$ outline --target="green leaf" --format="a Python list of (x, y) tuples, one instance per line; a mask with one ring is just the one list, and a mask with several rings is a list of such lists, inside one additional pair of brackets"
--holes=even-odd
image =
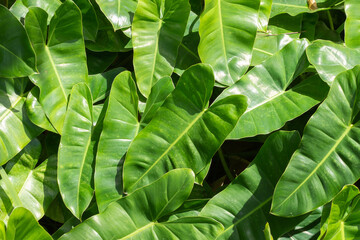
[(260, 1), (259, 16), (257, 29), (260, 31), (266, 31), (267, 29), (269, 19), (271, 12), (272, 4), (273, 0), (262, 0)]
[(43, 0), (39, 1), (35, 0), (16, 0), (14, 4), (11, 6), (10, 10), (19, 20), (23, 20), (31, 7), (37, 7), (43, 9), (49, 16), (48, 22), (49, 24), (51, 18), (54, 16), (55, 12), (60, 5), (61, 5), (61, 1), (59, 0)]
[(103, 212), (110, 203), (120, 198), (122, 193), (122, 168), (124, 156), (131, 142), (138, 132), (140, 126), (138, 120), (138, 97), (135, 83), (132, 78), (130, 72), (126, 71), (119, 74), (113, 82), (109, 98), (109, 101), (103, 125), (103, 129), (100, 137), (96, 159), (95, 178), (95, 189), (96, 199), (100, 212)]
[(271, 229), (270, 228), (269, 223), (266, 223), (264, 231), (265, 239), (268, 240), (272, 240), (274, 239), (271, 233)]
[[(0, 208), (2, 211), (1, 220), (7, 221), (7, 215), (10, 215), (12, 209), (18, 206), (26, 207), (38, 220), (42, 217), (49, 206), (58, 193), (56, 174), (56, 167), (57, 161), (56, 156), (52, 156), (36, 167), (41, 151), (41, 143), (36, 139), (34, 139), (16, 156), (7, 163), (5, 170), (7, 175), (11, 183), (12, 189), (17, 196), (16, 197), (20, 201), (20, 205), (14, 201), (13, 197), (6, 194), (5, 196), (1, 190), (0, 197), (1, 195)], [(6, 188), (4, 180), (1, 180), (1, 187), (4, 188), (6, 193)]]
[(93, 52), (89, 50), (87, 52), (87, 64), (89, 72), (89, 74), (96, 74), (105, 72), (105, 71), (114, 61), (117, 57), (118, 55), (117, 53), (107, 52)]
[(34, 138), (39, 135), (42, 131), (41, 129), (37, 127), (28, 119), (24, 105), (26, 98), (25, 88), (28, 82), (28, 79), (9, 79), (11, 78), (4, 79), (0, 78), (0, 150), (0, 166), (4, 164), (18, 153)]
[(27, 96), (25, 105), (27, 114), (32, 123), (46, 130), (51, 131), (55, 133), (57, 133), (57, 132), (51, 124), (44, 111), (44, 110), (39, 101), (39, 97), (40, 91), (38, 87), (34, 87), (29, 93)]
[(121, 68), (116, 68), (105, 72), (93, 75), (89, 75), (88, 79), (88, 83), (92, 94), (94, 104), (95, 103), (104, 100), (108, 95), (110, 91), (111, 86), (116, 76), (121, 72), (125, 70), (124, 68), (120, 67)]
[(121, 29), (127, 28), (131, 26), (132, 18), (134, 14), (137, 4), (137, 0), (114, 0), (116, 1), (108, 0), (96, 0), (97, 3), (108, 19), (111, 23), (115, 31)]
[(256, 35), (258, 18), (260, 5), (260, 0), (255, 0), (249, 1), (243, 0), (239, 1), (221, 0), (205, 0), (205, 8), (200, 17), (200, 25), (199, 32), (200, 36), (199, 53), (202, 62), (210, 64), (213, 68), (216, 81), (224, 85), (229, 86), (238, 80), (245, 73), (249, 66), (251, 61), (252, 50)]
[[(273, 0), (273, 3), (271, 13), (271, 17), (275, 16), (282, 13), (287, 13), (293, 16), (297, 15), (301, 13), (311, 12), (315, 12), (312, 10), (310, 10), (307, 1), (299, 0)], [(337, 5), (343, 0), (316, 0), (317, 5), (319, 7), (315, 11), (319, 11), (328, 10), (330, 6), (331, 7)]]
[(355, 0), (346, 0), (345, 3), (345, 8), (346, 18), (347, 16), (345, 23), (345, 45), (351, 48), (359, 48), (360, 46), (360, 39), (359, 41), (360, 35), (358, 31), (356, 30), (360, 28), (360, 16), (359, 12), (360, 2)]
[(213, 239), (221, 231), (222, 225), (213, 220), (201, 217), (191, 217), (183, 218), (170, 222), (163, 222), (157, 221), (163, 216), (179, 208), (189, 195), (191, 191), (194, 181), (194, 173), (189, 169), (177, 169), (167, 173), (155, 182), (143, 188), (139, 189), (131, 194), (111, 204), (104, 212), (89, 219), (76, 227), (67, 234), (60, 238), (61, 240), (72, 239), (135, 239), (178, 239), (184, 236), (191, 236), (195, 239)]
[(92, 98), (91, 93), (88, 87), (85, 83), (81, 83), (74, 86), (71, 92), (69, 103), (64, 122), (63, 134), (61, 138), (58, 156), (59, 156), (58, 165), (58, 180), (60, 192), (65, 204), (72, 213), (79, 219), (90, 203), (93, 195), (93, 191), (92, 180), (95, 142), (94, 138)]
[(227, 97), (219, 101), (208, 108), (208, 104), (212, 91), (214, 83), (214, 77), (210, 66), (202, 64), (198, 64), (191, 67), (183, 73), (175, 89), (164, 102), (152, 120), (137, 136), (132, 143), (127, 154), (124, 166), (124, 191), (131, 192), (140, 187), (149, 184), (170, 170), (177, 168), (191, 168), (195, 173), (197, 182), (201, 184), (205, 176), (212, 157), (235, 125), (239, 118), (246, 108), (245, 97), (237, 95)]
[(25, 240), (23, 239), (30, 240), (52, 240), (52, 238), (47, 232), (36, 220), (30, 211), (29, 211), (24, 208), (19, 207), (14, 210), (11, 215), (8, 222), (6, 232), (6, 240)]
[(15, 77), (23, 77), (28, 76), (36, 72), (35, 59), (35, 54), (28, 37), (23, 26), (16, 18), (7, 8), (2, 5), (0, 5), (0, 73), (0, 77), (12, 78)]
[(217, 239), (265, 239), (263, 231), (265, 226), (275, 185), (285, 169), (291, 156), (298, 146), (300, 139), (298, 132), (282, 132), (281, 131), (273, 134), (268, 138), (250, 166), (244, 171), (224, 190), (211, 199), (203, 209), (199, 215), (213, 218), (223, 224), (225, 229)]
[(261, 64), (256, 66), (237, 82), (232, 86), (225, 90), (218, 98), (219, 99), (236, 94), (242, 94), (248, 97), (248, 107), (244, 114), (240, 117), (239, 121), (234, 129), (228, 137), (231, 139), (237, 139), (269, 133), (282, 127), (286, 122), (299, 116), (313, 107), (325, 98), (328, 90), (328, 86), (316, 76), (309, 78), (290, 88), (290, 85), (297, 76), (306, 68), (307, 64), (305, 54), (305, 50), (308, 45), (307, 40), (294, 40), (280, 51)]
[(337, 239), (341, 240), (352, 239), (358, 239), (360, 236), (360, 234), (358, 230), (360, 225), (359, 217), (360, 213), (360, 194), (359, 190), (356, 186), (352, 185), (346, 185), (342, 190), (333, 200), (331, 204), (330, 214), (328, 216), (326, 228), (321, 230), (324, 230), (323, 234), (318, 237), (324, 240), (332, 240)]
[(359, 139), (360, 133), (358, 117), (360, 103), (358, 98), (360, 89), (360, 67), (359, 66), (338, 75), (333, 83), (327, 98), (319, 107), (307, 124), (305, 128), (301, 144), (298, 150), (294, 153), (287, 169), (277, 184), (272, 205), (272, 214), (283, 216), (297, 216), (313, 210), (331, 200), (341, 189), (344, 185), (354, 183), (360, 176), (360, 171), (358, 167), (359, 143)]
[[(320, 221), (323, 207), (320, 207), (307, 216), (304, 220), (297, 224), (295, 228), (288, 232), (282, 235), (278, 240), (298, 240), (311, 239), (315, 239), (319, 236), (320, 230)], [(282, 218), (283, 223), (287, 221), (292, 220), (292, 218)], [(281, 229), (281, 225), (277, 226)], [(275, 233), (274, 236), (275, 238)]]
[(309, 62), (313, 64), (320, 76), (327, 84), (331, 85), (337, 75), (342, 72), (351, 69), (360, 63), (360, 55), (357, 50), (348, 48), (342, 45), (338, 44), (328, 41), (320, 40), (315, 41), (308, 47), (306, 52)]
[(175, 65), (178, 49), (184, 33), (190, 10), (190, 6), (187, 0), (139, 0), (132, 26), (132, 38), (134, 49), (134, 59), (133, 63), (138, 87), (140, 91), (145, 97), (149, 96), (152, 87), (157, 81), (163, 77), (171, 75)]
[(153, 118), (158, 110), (164, 102), (165, 100), (174, 89), (174, 86), (171, 78), (169, 77), (165, 77), (161, 79), (153, 86), (153, 87), (149, 96), (146, 102), (146, 106), (140, 122), (142, 128), (146, 126)]
[(97, 52), (101, 52), (105, 51), (110, 52), (126, 52), (131, 50), (131, 46), (129, 46), (130, 40), (121, 30), (114, 32), (114, 30), (112, 29), (99, 29), (95, 41), (86, 41), (86, 48), (92, 51)]
[[(25, 19), (25, 26), (38, 58), (37, 66), (40, 74), (30, 76), (31, 80), (40, 88), (40, 94), (39, 99), (47, 116), (56, 130), (61, 134), (67, 105), (67, 99), (73, 85), (87, 80), (87, 72), (85, 48), (82, 32), (82, 28), (81, 15), (80, 11), (73, 2), (66, 0), (56, 11), (54, 16), (51, 20), (48, 33), (47, 30), (47, 15), (45, 11), (39, 8), (31, 8)], [(48, 40), (45, 39), (48, 34)]]
[(85, 39), (88, 40), (95, 41), (97, 35), (98, 27), (99, 24), (97, 18), (96, 13), (90, 1), (91, 0), (73, 0), (77, 6), (78, 6), (81, 11), (82, 15), (83, 33)]

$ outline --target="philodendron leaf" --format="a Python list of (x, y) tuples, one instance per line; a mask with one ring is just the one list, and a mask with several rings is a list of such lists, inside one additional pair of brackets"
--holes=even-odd
[(140, 187), (151, 183), (170, 170), (177, 168), (191, 168), (195, 173), (197, 182), (201, 184), (205, 176), (212, 157), (235, 125), (239, 118), (246, 108), (246, 100), (245, 96), (235, 95), (223, 99), (208, 107), (208, 102), (210, 98), (214, 84), (214, 78), (212, 70), (210, 66), (202, 64), (198, 64), (191, 67), (183, 73), (175, 89), (168, 97), (158, 111), (150, 123), (139, 133), (130, 146), (124, 165), (124, 191), (131, 192)]
[[(51, 19), (52, 18), (57, 8), (61, 5), (61, 1), (59, 0), (43, 0), (39, 1), (29, 0), (16, 0), (14, 4), (11, 6), (10, 11), (20, 20), (24, 19), (29, 10), (29, 8), (33, 7), (37, 7), (42, 9), (47, 12), (47, 13)], [(50, 21), (50, 19), (48, 19), (48, 24)]]
[(78, 6), (81, 11), (82, 15), (82, 18), (83, 32), (85, 40), (88, 40), (95, 41), (97, 35), (98, 27), (99, 24), (97, 18), (96, 13), (93, 6), (90, 1), (91, 0), (73, 0), (77, 6)]
[(0, 78), (0, 150), (0, 166), (4, 164), (18, 153), (34, 138), (42, 132), (42, 130), (34, 125), (28, 118), (24, 104), (26, 99), (25, 88), (29, 80), (25, 79), (15, 79), (5, 78), (7, 79)]
[(316, 0), (317, 6), (319, 8), (312, 7), (308, 5), (309, 1), (297, 0), (273, 0), (273, 3), (271, 13), (271, 17), (275, 16), (282, 13), (287, 13), (292, 16), (293, 16), (297, 15), (301, 13), (312, 12), (317, 11), (328, 10), (328, 8), (333, 6), (342, 1), (343, 0)]
[(346, 0), (345, 3), (345, 12), (347, 17), (345, 23), (345, 45), (351, 48), (360, 48), (360, 36), (359, 31), (356, 30), (360, 28), (360, 15), (359, 10), (360, 6), (360, 2), (356, 0)]
[(223, 224), (225, 229), (217, 239), (265, 239), (263, 230), (267, 221), (267, 216), (270, 209), (270, 205), (275, 185), (285, 169), (291, 156), (298, 146), (301, 138), (297, 132), (277, 132), (269, 136), (250, 166), (244, 171), (224, 190), (211, 199), (205, 206), (199, 215), (213, 218)]
[(93, 186), (92, 182), (95, 141), (94, 140), (93, 113), (92, 98), (90, 90), (85, 83), (79, 83), (72, 88), (68, 107), (65, 118), (63, 132), (60, 143), (58, 156), (58, 179), (59, 189), (65, 204), (68, 208), (77, 218), (81, 219), (81, 216), (88, 206), (93, 196)]
[(188, 0), (139, 0), (132, 26), (132, 41), (134, 49), (134, 61), (133, 61), (138, 87), (140, 91), (145, 97), (149, 96), (152, 87), (160, 78), (171, 75), (175, 65), (178, 49), (184, 33), (190, 10), (190, 6)]
[(111, 23), (112, 24), (115, 31), (121, 29), (127, 28), (131, 26), (132, 18), (134, 14), (137, 4), (137, 0), (114, 0), (116, 1), (110, 0), (96, 0), (96, 1), (100, 8)]
[(24, 208), (20, 207), (14, 210), (11, 215), (9, 219), (6, 229), (6, 240), (52, 240), (52, 238), (47, 232), (37, 221), (31, 213), (31, 212)]
[[(18, 196), (18, 198), (21, 203), (20, 205), (28, 209), (38, 220), (42, 217), (49, 206), (58, 193), (58, 190), (56, 178), (56, 167), (57, 161), (56, 156), (52, 156), (36, 167), (41, 151), (41, 143), (36, 139), (34, 139), (16, 156), (7, 163), (5, 170), (13, 188), (14, 193)], [(7, 221), (7, 218), (13, 208), (19, 206), (7, 193), (5, 196), (6, 190), (4, 184), (7, 184), (1, 179), (0, 186), (5, 189), (5, 192), (0, 190), (0, 208), (2, 213), (0, 216), (0, 220)]]
[(72, 1), (66, 0), (56, 11), (54, 16), (50, 21), (49, 31), (47, 31), (47, 15), (45, 11), (39, 8), (31, 8), (25, 19), (25, 26), (36, 53), (37, 57), (37, 66), (40, 74), (31, 75), (31, 79), (40, 89), (40, 93), (39, 100), (45, 112), (55, 129), (61, 134), (66, 110), (68, 96), (72, 88), (77, 83), (87, 81), (87, 70), (85, 49), (82, 31), (81, 12)]
[(333, 200), (331, 204), (330, 212), (326, 222), (326, 226), (325, 223), (322, 228), (322, 233), (319, 237), (319, 239), (326, 240), (337, 240), (358, 239), (360, 236), (360, 234), (358, 230), (360, 226), (360, 194), (359, 190), (356, 186), (352, 185), (346, 185), (342, 190)]
[(312, 43), (306, 50), (307, 56), (310, 63), (313, 64), (321, 78), (328, 84), (331, 85), (337, 75), (342, 72), (351, 69), (360, 63), (360, 52), (354, 49), (351, 49), (339, 44), (334, 43), (330, 41), (321, 40), (317, 40)]
[(39, 101), (39, 97), (40, 91), (38, 87), (34, 87), (28, 94), (26, 100), (26, 105), (25, 103), (26, 111), (28, 116), (31, 121), (32, 122), (38, 126), (46, 130), (51, 131), (55, 133), (57, 133), (57, 132), (51, 124), (44, 111), (44, 110)]
[(267, 29), (269, 19), (271, 12), (272, 4), (273, 0), (262, 0), (260, 1), (259, 16), (257, 28), (260, 31), (264, 31), (264, 33)]
[(95, 178), (95, 189), (96, 199), (100, 212), (104, 211), (108, 204), (118, 199), (122, 196), (122, 168), (124, 156), (131, 142), (138, 132), (140, 127), (138, 119), (138, 97), (135, 83), (132, 78), (130, 72), (126, 71), (119, 74), (115, 79), (112, 85), (106, 114), (103, 125), (103, 129), (100, 137), (96, 159)]
[(358, 117), (360, 102), (359, 96), (360, 88), (360, 67), (358, 66), (353, 69), (342, 73), (338, 75), (333, 83), (327, 98), (319, 107), (306, 126), (300, 147), (293, 155), (288, 167), (276, 186), (271, 210), (275, 215), (286, 216), (297, 216), (313, 210), (331, 200), (341, 189), (344, 185), (354, 183), (360, 176), (359, 160), (360, 148), (360, 122)]
[(109, 205), (104, 212), (85, 221), (59, 239), (61, 240), (72, 239), (86, 239), (86, 240), (99, 239), (180, 239), (184, 236), (190, 236), (194, 239), (212, 239), (216, 237), (222, 228), (221, 224), (212, 219), (201, 217), (185, 217), (174, 221), (166, 222), (157, 221), (163, 216), (170, 213), (180, 207), (182, 203), (186, 200), (190, 193), (194, 183), (194, 173), (189, 169), (177, 169), (169, 172), (153, 183), (140, 189), (121, 199)]
[(237, 139), (254, 136), (260, 134), (267, 134), (282, 127), (286, 122), (299, 116), (310, 109), (324, 99), (328, 90), (328, 86), (324, 83), (317, 76), (309, 78), (290, 88), (289, 87), (292, 82), (304, 69), (307, 65), (305, 50), (308, 45), (307, 40), (294, 40), (277, 53), (260, 65), (256, 66), (237, 82), (222, 93), (217, 100), (236, 94), (242, 94), (248, 97), (248, 107), (231, 133), (228, 138), (233, 139)]
[(35, 60), (35, 54), (28, 37), (23, 26), (9, 10), (4, 6), (0, 5), (0, 73), (0, 77), (12, 78), (15, 77), (24, 77), (28, 76), (32, 74), (36, 71)]
[(199, 53), (202, 62), (210, 64), (213, 67), (216, 81), (222, 84), (229, 86), (238, 80), (245, 73), (249, 66), (251, 61), (252, 50), (256, 35), (260, 4), (260, 0), (254, 0), (250, 1), (244, 0), (237, 1), (223, 0), (205, 0), (205, 8), (200, 17), (200, 25), (199, 32), (200, 36)]

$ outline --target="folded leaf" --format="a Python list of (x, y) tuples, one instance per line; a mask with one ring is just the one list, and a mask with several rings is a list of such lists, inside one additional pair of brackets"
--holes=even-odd
[(355, 0), (346, 0), (345, 3), (345, 7), (346, 18), (347, 16), (345, 23), (345, 45), (351, 48), (360, 48), (360, 35), (358, 31), (356, 30), (360, 28), (360, 14), (359, 12), (360, 2)]
[(321, 40), (317, 40), (312, 43), (307, 49), (306, 53), (310, 63), (313, 64), (321, 78), (329, 85), (331, 85), (337, 75), (342, 72), (351, 69), (360, 63), (360, 55), (357, 50), (348, 48), (340, 44), (338, 44), (328, 41)]
[(300, 147), (293, 155), (288, 167), (276, 186), (271, 210), (273, 214), (283, 216), (297, 216), (313, 210), (331, 200), (341, 189), (344, 185), (354, 183), (360, 176), (359, 162), (360, 148), (360, 123), (358, 120), (358, 115), (360, 108), (360, 101), (359, 97), (360, 85), (360, 68), (359, 66), (338, 75), (333, 83), (328, 96), (311, 118), (304, 129), (304, 133)]
[(25, 88), (28, 82), (28, 79), (9, 79), (11, 78), (4, 79), (0, 78), (0, 150), (0, 166), (4, 164), (18, 153), (34, 138), (40, 134), (42, 130), (34, 125), (29, 119), (26, 113), (25, 104), (26, 97)]
[(178, 208), (186, 199), (190, 194), (194, 181), (194, 175), (192, 171), (188, 169), (177, 169), (167, 173), (155, 182), (138, 190), (127, 196), (111, 204), (104, 212), (85, 221), (60, 238), (61, 240), (70, 239), (88, 239), (86, 240), (98, 239), (180, 239), (184, 236), (190, 236), (195, 239), (213, 239), (221, 231), (222, 225), (211, 219), (200, 217), (188, 217), (169, 222), (163, 222), (157, 221), (163, 216), (170, 213)]
[(291, 156), (298, 146), (301, 138), (297, 132), (277, 132), (269, 136), (250, 166), (244, 171), (226, 188), (210, 200), (201, 211), (200, 216), (204, 216), (213, 218), (223, 224), (225, 229), (217, 239), (265, 239), (263, 230), (267, 221), (267, 216), (270, 209), (270, 205), (275, 185), (285, 169)]
[(6, 240), (41, 240), (52, 240), (52, 238), (43, 227), (39, 224), (31, 213), (31, 212), (25, 209), (20, 207), (15, 209), (10, 216), (6, 231)]
[(130, 146), (126, 158), (124, 165), (124, 191), (131, 192), (140, 187), (151, 183), (170, 170), (177, 168), (191, 168), (195, 173), (197, 182), (201, 184), (205, 176), (212, 157), (235, 125), (239, 118), (246, 108), (245, 97), (238, 95), (234, 95), (223, 99), (217, 102), (208, 108), (208, 102), (212, 93), (214, 82), (214, 77), (210, 66), (202, 64), (198, 64), (193, 66), (184, 72), (179, 81), (175, 89), (165, 101), (149, 124), (139, 133)]
[[(51, 20), (48, 33), (47, 30), (47, 15), (45, 11), (39, 8), (31, 8), (25, 19), (25, 26), (37, 56), (37, 66), (40, 74), (31, 75), (30, 79), (40, 88), (40, 93), (39, 100), (45, 112), (55, 129), (61, 134), (66, 110), (68, 96), (73, 86), (80, 82), (85, 82), (87, 79), (87, 72), (85, 48), (82, 30), (81, 13), (77, 6), (71, 1), (67, 0), (57, 9), (54, 16)], [(48, 34), (48, 39), (45, 38)]]
[(132, 39), (134, 50), (134, 61), (133, 61), (138, 87), (140, 91), (145, 97), (149, 96), (152, 87), (157, 81), (163, 77), (171, 75), (175, 65), (178, 49), (184, 33), (190, 10), (190, 6), (187, 0), (139, 0), (132, 26)]
[(35, 54), (28, 37), (23, 26), (9, 10), (4, 6), (0, 5), (0, 73), (0, 77), (12, 78), (15, 77), (23, 77), (28, 76), (32, 74), (36, 71), (35, 60)]
[(89, 0), (73, 0), (77, 6), (78, 6), (81, 11), (82, 15), (82, 21), (84, 38), (87, 40), (95, 41), (97, 35), (98, 27), (99, 24), (97, 18), (96, 13), (92, 4)]
[[(61, 5), (61, 1), (59, 0), (43, 0), (39, 1), (29, 0), (16, 0), (14, 4), (11, 6), (10, 10), (19, 20), (24, 19), (29, 10), (30, 7), (37, 7), (42, 9), (47, 12), (47, 13), (51, 19), (55, 13), (56, 9)], [(50, 19), (48, 19), (48, 24), (50, 21)]]
[(60, 143), (58, 156), (58, 177), (59, 189), (65, 204), (68, 208), (77, 218), (81, 219), (81, 216), (88, 206), (93, 196), (92, 176), (93, 174), (93, 163), (95, 155), (94, 151), (96, 140), (94, 139), (93, 114), (92, 98), (91, 93), (88, 87), (85, 83), (76, 84), (72, 89), (68, 107), (65, 118), (62, 137)]
[(208, 63), (213, 67), (216, 81), (224, 85), (228, 86), (239, 80), (241, 76), (245, 73), (249, 66), (251, 61), (252, 50), (256, 35), (258, 18), (260, 5), (260, 0), (254, 0), (250, 1), (244, 0), (237, 1), (223, 0), (205, 0), (205, 8), (200, 17), (200, 25), (199, 32), (200, 36), (199, 55), (203, 63)]
[(130, 72), (126, 71), (119, 74), (115, 79), (112, 85), (106, 114), (104, 119), (103, 128), (100, 138), (98, 148), (96, 159), (95, 176), (95, 192), (97, 202), (100, 212), (104, 211), (108, 204), (118, 199), (122, 196), (122, 168), (124, 156), (131, 142), (138, 132), (140, 126), (138, 120), (138, 97), (135, 83), (132, 78)]

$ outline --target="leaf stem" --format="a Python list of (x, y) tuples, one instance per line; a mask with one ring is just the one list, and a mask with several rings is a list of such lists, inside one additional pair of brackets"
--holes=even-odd
[(22, 203), (17, 193), (16, 192), (14, 187), (9, 178), (7, 174), (3, 168), (4, 167), (0, 166), (0, 175), (3, 182), (7, 191), (6, 191), (11, 199), (13, 203), (14, 207), (21, 206), (22, 206)]
[(330, 11), (329, 10), (325, 11), (327, 12), (328, 20), (329, 18), (330, 29), (334, 31), (335, 30), (332, 17)]
[(233, 181), (234, 179), (233, 175), (231, 173), (230, 169), (228, 167), (225, 159), (221, 148), (219, 148), (218, 153), (219, 157), (221, 161), (221, 163), (224, 169), (226, 174), (230, 181)]

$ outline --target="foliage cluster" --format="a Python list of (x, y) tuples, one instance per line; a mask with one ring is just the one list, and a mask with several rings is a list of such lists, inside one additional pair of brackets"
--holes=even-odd
[(355, 0), (184, 0), (1, 0), (0, 17), (0, 239), (12, 240), (83, 239), (257, 239), (360, 239), (360, 193), (355, 184), (360, 175), (360, 1)]

